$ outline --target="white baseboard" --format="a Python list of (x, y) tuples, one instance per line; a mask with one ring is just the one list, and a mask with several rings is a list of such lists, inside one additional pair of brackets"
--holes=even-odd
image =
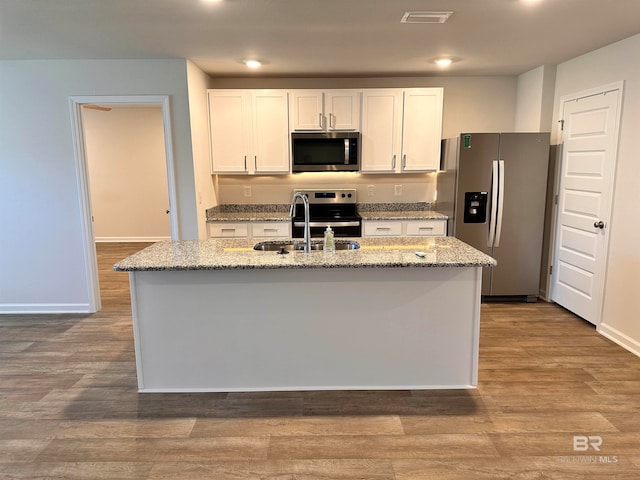
[(601, 323), (596, 329), (597, 332), (634, 354), (640, 357), (640, 343), (627, 335), (611, 327)]
[(0, 304), (0, 314), (55, 314), (78, 313), (94, 313), (90, 308), (89, 304)]
[(150, 242), (157, 242), (165, 240), (171, 240), (171, 236), (151, 236), (149, 237), (95, 237), (95, 241), (98, 243), (116, 242), (123, 243)]

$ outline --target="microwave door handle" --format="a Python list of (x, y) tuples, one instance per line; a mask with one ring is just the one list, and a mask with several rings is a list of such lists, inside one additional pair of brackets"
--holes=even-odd
[(344, 164), (347, 165), (349, 164), (349, 154), (350, 146), (349, 139), (344, 139)]

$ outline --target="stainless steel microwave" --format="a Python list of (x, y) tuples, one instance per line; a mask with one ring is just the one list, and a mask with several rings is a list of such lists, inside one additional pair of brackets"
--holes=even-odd
[(360, 142), (361, 136), (359, 132), (326, 132), (322, 133), (291, 133), (292, 147), (292, 172), (347, 171), (358, 171), (360, 163)]

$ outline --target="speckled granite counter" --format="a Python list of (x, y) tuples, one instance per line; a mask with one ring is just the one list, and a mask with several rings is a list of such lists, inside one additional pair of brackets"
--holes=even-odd
[(359, 211), (360, 214), (363, 220), (448, 220), (447, 216), (438, 212), (429, 210), (410, 210), (406, 211), (398, 210), (390, 210), (388, 211)]
[(364, 220), (446, 220), (448, 217), (432, 209), (432, 205), (426, 202), (418, 202), (414, 203), (364, 203), (358, 204), (358, 212)]
[(280, 204), (230, 204), (209, 208), (206, 212), (206, 216), (207, 222), (246, 222), (253, 221), (268, 222), (273, 221), (277, 222), (284, 221), (290, 221), (289, 212), (290, 205)]
[[(477, 384), (481, 284), (483, 267), (494, 264), (494, 260), (453, 237), (391, 238), (359, 238), (360, 250), (282, 254), (253, 250), (254, 239), (222, 239), (157, 243), (119, 262), (114, 269), (129, 272), (138, 387), (140, 392), (166, 392), (413, 389), (474, 388)], [(424, 259), (415, 255), (415, 251), (426, 252)]]
[[(260, 221), (264, 222), (275, 221), (289, 221), (289, 204), (227, 204), (207, 209), (207, 222), (229, 222)], [(358, 204), (358, 211), (364, 220), (447, 220), (447, 216), (431, 209), (431, 205), (425, 202), (415, 203), (364, 203)]]
[[(164, 271), (195, 270), (262, 269), (355, 268), (367, 268), (376, 267), (391, 268), (414, 267), (470, 267), (495, 265), (495, 260), (470, 246), (453, 237), (390, 237), (386, 238), (354, 238), (361, 246), (359, 250), (339, 251), (330, 254), (318, 251), (307, 254), (296, 252), (284, 255), (273, 252), (256, 251), (252, 248), (257, 239), (211, 239), (203, 241), (159, 242), (121, 261), (114, 266), (115, 271)], [(416, 250), (427, 253), (422, 258), (415, 255)]]

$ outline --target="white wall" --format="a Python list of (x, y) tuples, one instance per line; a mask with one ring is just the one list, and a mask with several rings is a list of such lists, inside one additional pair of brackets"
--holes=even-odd
[(206, 218), (206, 209), (217, 205), (216, 191), (214, 183), (215, 177), (211, 175), (211, 169), (209, 149), (209, 134), (207, 100), (206, 90), (211, 87), (212, 79), (192, 62), (187, 60), (187, 74), (189, 105), (191, 137), (195, 177), (196, 201), (199, 239), (207, 239)]
[[(453, 137), (464, 131), (512, 131), (514, 127), (516, 92), (516, 77), (499, 76), (495, 77), (407, 77), (385, 78), (343, 78), (339, 79), (309, 78), (276, 79), (228, 78), (213, 79), (211, 88), (387, 88), (410, 87), (444, 87), (443, 139)], [(234, 176), (218, 175), (218, 198), (220, 203), (285, 203), (290, 200), (291, 190), (298, 187), (326, 187), (357, 188), (359, 202), (397, 202), (434, 201), (436, 178), (434, 174), (412, 175), (372, 175), (338, 174), (332, 173), (263, 177), (259, 176)], [(403, 196), (394, 196), (394, 187), (397, 183), (403, 185)], [(252, 197), (243, 197), (243, 185), (252, 186)], [(374, 185), (374, 197), (367, 196), (367, 185)]]
[[(640, 311), (637, 300), (638, 273), (640, 269), (640, 223), (637, 218), (640, 207), (640, 191), (639, 187), (640, 169), (637, 140), (640, 121), (640, 63), (636, 61), (640, 50), (640, 34), (558, 65), (553, 118), (558, 119), (560, 108), (560, 100), (562, 96), (622, 80), (624, 81), (624, 92), (612, 216), (609, 223), (609, 253), (602, 320), (599, 329), (640, 354)], [(553, 132), (553, 138), (556, 143), (561, 136), (556, 126)]]
[(179, 233), (183, 239), (197, 238), (194, 179), (187, 93), (186, 62), (182, 60), (42, 60), (38, 61), (0, 61), (0, 235), (0, 312), (22, 312), (87, 311), (88, 295), (84, 261), (78, 190), (70, 116), (69, 97), (77, 95), (126, 95), (149, 94), (170, 96), (178, 204)]
[(110, 112), (83, 108), (82, 113), (90, 183), (92, 210), (94, 221), (94, 234), (97, 241), (155, 241), (171, 238), (169, 215), (165, 213), (169, 206), (162, 106), (113, 106)]
[(552, 113), (554, 94), (555, 75), (556, 71), (555, 66), (544, 65), (536, 68), (517, 77), (517, 91), (515, 121), (515, 131), (524, 132), (545, 132), (551, 130)]

